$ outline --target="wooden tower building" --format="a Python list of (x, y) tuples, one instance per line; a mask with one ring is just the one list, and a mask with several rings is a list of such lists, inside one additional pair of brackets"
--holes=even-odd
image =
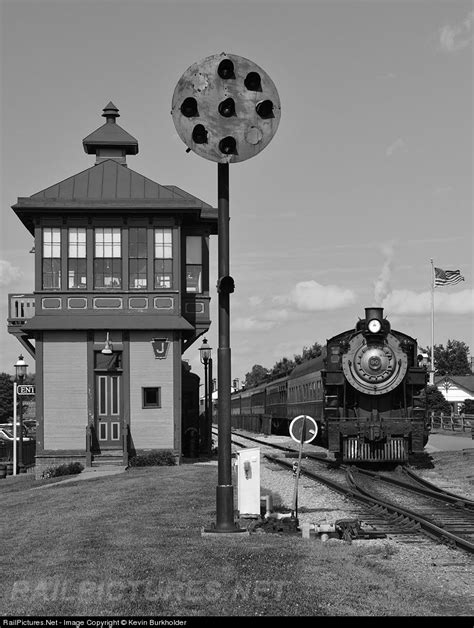
[(217, 209), (175, 186), (159, 184), (128, 168), (127, 157), (138, 153), (138, 141), (116, 123), (119, 111), (111, 101), (102, 112), (106, 122), (82, 141), (86, 154), (95, 155), (95, 165), (29, 197), (20, 197), (12, 209), (34, 237), (35, 263), (35, 285), (33, 294), (9, 294), (8, 328), (35, 360), (37, 424), (36, 477), (47, 467), (78, 460), (87, 465), (115, 458), (127, 465), (130, 454), (159, 450), (171, 450), (178, 460), (182, 454), (183, 436), (183, 408), (182, 355), (209, 327), (209, 236), (217, 233)]

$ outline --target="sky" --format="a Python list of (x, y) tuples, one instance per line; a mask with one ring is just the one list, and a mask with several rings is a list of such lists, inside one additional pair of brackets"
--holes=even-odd
[[(217, 207), (217, 166), (212, 162), (189, 151), (177, 134), (170, 114), (173, 91), (187, 67), (221, 51), (247, 58), (261, 67), (273, 80), (281, 102), (281, 118), (277, 132), (265, 149), (251, 159), (230, 165), (230, 273), (235, 281), (235, 292), (230, 296), (232, 377), (242, 381), (256, 363), (269, 369), (284, 356), (291, 359), (305, 348), (355, 326), (367, 306), (381, 306), (393, 327), (416, 338), (422, 348), (431, 345), (431, 262), (442, 269), (461, 270), (464, 282), (435, 289), (435, 344), (445, 344), (449, 338), (464, 341), (474, 354), (473, 231), (473, 3), (464, 1), (322, 0), (187, 1), (133, 0), (1, 0), (1, 134), (0, 371), (10, 372), (23, 348), (7, 331), (8, 293), (34, 291), (32, 238), (11, 209), (18, 197), (28, 196), (94, 165), (94, 158), (83, 151), (82, 139), (103, 124), (102, 110), (110, 100), (120, 109), (119, 124), (139, 141), (139, 155), (128, 157), (128, 167), (163, 185), (175, 185)], [(217, 236), (211, 237), (211, 326), (207, 334), (217, 374)], [(202, 378), (198, 341), (182, 355)]]

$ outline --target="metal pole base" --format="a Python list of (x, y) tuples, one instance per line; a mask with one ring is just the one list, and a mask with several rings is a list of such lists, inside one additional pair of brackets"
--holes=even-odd
[(248, 533), (247, 528), (240, 528), (237, 523), (234, 522), (234, 510), (233, 485), (218, 485), (216, 488), (216, 502), (217, 508), (216, 519), (216, 523), (207, 528), (202, 529), (204, 534)]

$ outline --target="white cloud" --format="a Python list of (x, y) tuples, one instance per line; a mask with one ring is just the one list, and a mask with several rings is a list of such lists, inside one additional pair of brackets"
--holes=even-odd
[(262, 320), (252, 316), (253, 317), (239, 317), (232, 321), (232, 331), (266, 331), (272, 328), (276, 325), (276, 321), (266, 320)]
[(249, 298), (249, 303), (251, 307), (256, 307), (262, 304), (263, 300), (261, 296), (253, 296)]
[(471, 32), (474, 19), (474, 12), (470, 12), (464, 21), (460, 24), (454, 26), (446, 25), (440, 29), (440, 46), (442, 51), (449, 53), (456, 52), (470, 45), (472, 38)]
[[(382, 306), (387, 316), (398, 314), (399, 315), (428, 315), (431, 311), (431, 295), (430, 291), (418, 293), (408, 290), (393, 290), (383, 301)], [(435, 290), (435, 315), (438, 313), (445, 313), (462, 315), (474, 313), (474, 291), (470, 289), (466, 289), (461, 291), (450, 293), (439, 290)]]
[(398, 150), (400, 150), (405, 147), (405, 141), (401, 138), (397, 138), (393, 143), (388, 146), (385, 152), (386, 157), (390, 157)]
[(351, 290), (341, 288), (335, 285), (329, 285), (325, 286), (313, 280), (308, 281), (299, 282), (291, 292), (289, 296), (285, 299), (288, 305), (292, 305), (302, 312), (313, 311), (323, 311), (345, 307), (355, 302), (356, 298), (355, 293)]
[(21, 278), (23, 274), (20, 268), (14, 266), (9, 262), (5, 260), (0, 260), (0, 286), (4, 287), (10, 285)]

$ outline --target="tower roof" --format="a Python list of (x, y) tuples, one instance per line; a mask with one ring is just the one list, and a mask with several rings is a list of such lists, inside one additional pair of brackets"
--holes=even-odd
[(83, 139), (83, 145), (86, 153), (99, 155), (100, 149), (107, 148), (112, 148), (119, 149), (126, 154), (136, 155), (138, 152), (138, 141), (131, 135), (116, 123), (116, 118), (120, 116), (118, 108), (110, 101), (103, 110), (102, 116), (106, 118), (106, 122), (100, 127)]

